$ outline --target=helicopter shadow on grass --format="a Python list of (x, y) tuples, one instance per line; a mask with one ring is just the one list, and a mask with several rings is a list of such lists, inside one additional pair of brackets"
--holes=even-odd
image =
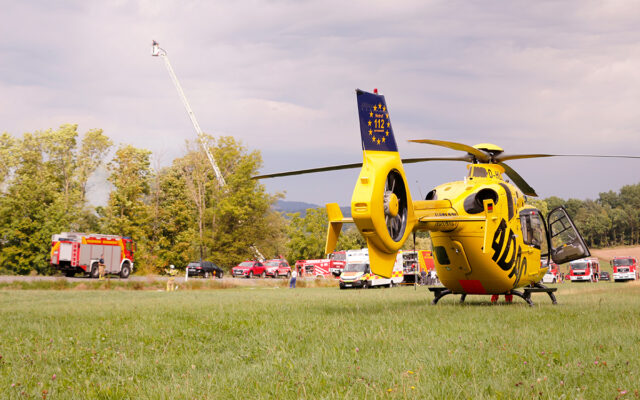
[[(461, 303), (458, 296), (440, 300), (438, 304), (432, 305), (433, 297), (428, 292), (424, 299), (399, 299), (397, 300), (389, 299), (385, 302), (378, 298), (374, 300), (375, 304), (368, 303), (364, 303), (359, 298), (357, 302), (350, 302), (346, 301), (340, 304), (323, 304), (313, 305), (308, 308), (309, 312), (334, 316), (361, 313), (365, 313), (369, 316), (385, 315), (394, 310), (402, 310), (409, 313), (419, 313), (438, 308), (499, 307), (507, 306), (510, 307), (517, 307), (532, 308), (523, 300), (514, 299), (513, 303), (507, 303), (502, 300), (495, 304), (490, 301), (488, 296), (486, 300), (479, 296), (471, 300), (467, 297), (464, 303)], [(539, 305), (534, 302), (534, 306)]]

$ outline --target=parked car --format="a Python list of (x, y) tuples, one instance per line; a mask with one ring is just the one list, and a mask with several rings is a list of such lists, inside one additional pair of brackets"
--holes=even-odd
[(291, 268), (286, 260), (282, 259), (273, 259), (265, 262), (266, 271), (266, 275), (273, 278), (277, 278), (283, 276), (289, 278), (291, 275)]
[(201, 276), (205, 278), (213, 277), (222, 278), (223, 276), (223, 270), (212, 262), (208, 261), (201, 262), (192, 262), (187, 265), (187, 273), (189, 277), (196, 276)]
[(599, 279), (603, 281), (610, 281), (611, 278), (609, 272), (605, 271), (601, 271)]
[[(545, 275), (543, 276), (542, 281), (544, 283), (557, 283), (559, 279), (559, 276), (558, 265), (552, 262), (551, 262)], [(542, 260), (541, 263), (541, 268), (543, 268), (547, 266), (547, 264), (546, 260)]]
[(266, 269), (264, 265), (259, 261), (244, 261), (232, 268), (232, 277), (240, 277), (251, 278), (255, 276), (259, 276), (263, 278), (266, 276)]

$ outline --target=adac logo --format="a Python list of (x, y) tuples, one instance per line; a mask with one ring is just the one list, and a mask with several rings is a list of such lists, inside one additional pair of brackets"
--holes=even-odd
[(357, 90), (357, 96), (360, 122), (361, 134), (364, 150), (390, 151), (397, 152), (397, 147), (395, 141), (385, 100), (383, 96)]

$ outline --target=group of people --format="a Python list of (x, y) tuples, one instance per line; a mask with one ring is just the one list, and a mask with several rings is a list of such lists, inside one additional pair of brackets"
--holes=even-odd
[(439, 283), (437, 276), (434, 270), (428, 271), (428, 272), (422, 268), (420, 274), (421, 275), (420, 282), (421, 285), (434, 285)]

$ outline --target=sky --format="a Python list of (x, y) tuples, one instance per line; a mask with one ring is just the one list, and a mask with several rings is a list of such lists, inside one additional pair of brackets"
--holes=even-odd
[[(624, 1), (389, 1), (277, 0), (227, 1), (0, 1), (0, 131), (16, 135), (77, 123), (81, 133), (99, 127), (116, 142), (152, 150), (154, 165), (162, 167), (186, 153), (186, 141), (197, 137), (161, 58), (151, 56), (151, 42), (156, 39), (167, 54), (202, 129), (213, 136), (234, 136), (250, 150), (260, 150), (263, 160), (262, 174), (362, 161), (355, 92), (356, 88), (384, 93), (401, 157), (458, 156), (452, 150), (406, 142), (410, 139), (438, 139), (472, 144), (491, 142), (511, 153), (640, 154), (640, 3)], [(596, 199), (598, 194), (640, 182), (640, 160), (555, 158), (509, 162), (542, 197)], [(287, 200), (323, 204), (330, 201), (348, 205), (359, 170), (350, 170), (262, 181), (270, 193), (284, 192)], [(421, 198), (437, 184), (464, 178), (466, 166), (458, 162), (432, 162), (405, 167), (413, 198)], [(107, 192), (103, 175), (92, 179), (93, 202), (100, 203)]]

